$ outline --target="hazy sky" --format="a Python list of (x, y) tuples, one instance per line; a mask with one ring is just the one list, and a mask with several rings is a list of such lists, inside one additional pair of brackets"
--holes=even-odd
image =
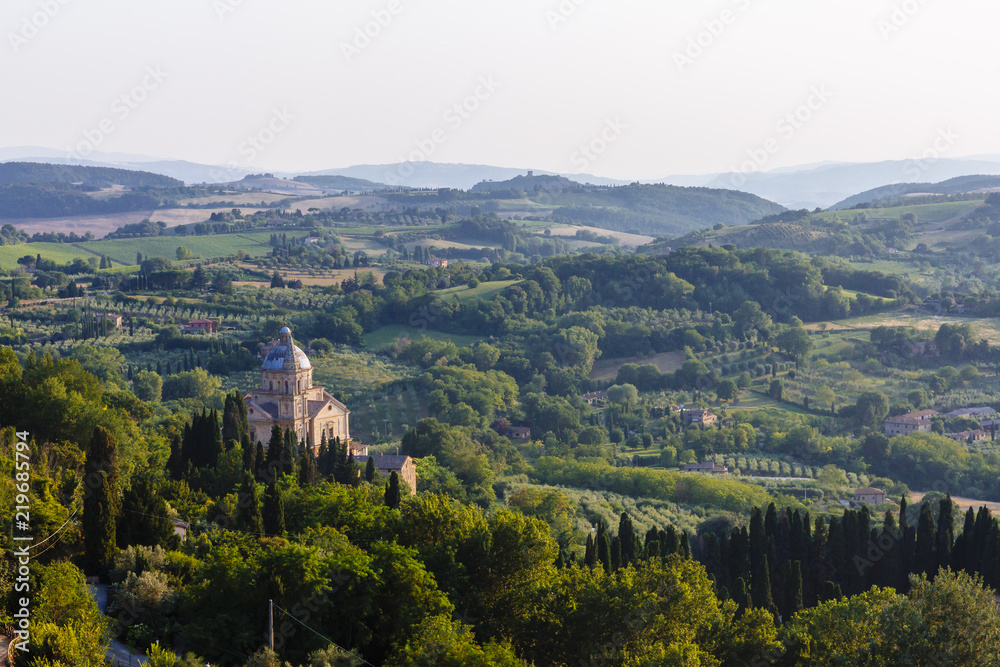
[(994, 0), (724, 0), (716, 2), (661, 0), (135, 0), (4, 0), (0, 12), (0, 79), (5, 98), (0, 115), (0, 147), (29, 145), (135, 153), (272, 170), (309, 170), (421, 158), (633, 178), (786, 166), (827, 160), (854, 161), (911, 158), (936, 149), (949, 157), (1000, 152), (997, 28), (1000, 4)]

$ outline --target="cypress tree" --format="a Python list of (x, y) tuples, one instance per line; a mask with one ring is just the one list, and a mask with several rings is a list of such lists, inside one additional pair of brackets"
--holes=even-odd
[(120, 508), (117, 490), (117, 449), (110, 433), (102, 427), (95, 427), (84, 464), (84, 483), (87, 489), (84, 495), (82, 523), (83, 527), (85, 560), (90, 572), (103, 575), (111, 565), (117, 550), (116, 529)]
[(324, 479), (330, 474), (329, 465), (329, 455), (330, 455), (325, 429), (321, 436), (321, 441), (317, 458), (317, 475), (320, 479)]
[(255, 474), (256, 466), (256, 449), (251, 442), (248, 434), (244, 433), (241, 440), (242, 460), (243, 470), (253, 475)]
[(685, 559), (690, 559), (691, 555), (688, 534), (686, 531), (681, 531), (680, 550)]
[(299, 483), (301, 487), (314, 486), (316, 481), (316, 472), (315, 461), (309, 447), (303, 447), (299, 459)]
[(265, 478), (266, 474), (265, 470), (266, 461), (263, 443), (258, 441), (255, 446), (254, 462), (255, 466), (253, 472), (257, 481), (262, 482)]
[(269, 481), (275, 479), (281, 474), (281, 455), (284, 449), (285, 437), (279, 425), (273, 424), (266, 454), (264, 476)]
[(925, 501), (921, 505), (916, 538), (916, 550), (914, 556), (914, 564), (917, 573), (926, 573), (930, 579), (935, 575), (937, 559), (936, 550), (936, 528), (930, 504)]
[(660, 547), (659, 534), (656, 528), (651, 528), (646, 534), (644, 544), (644, 555), (646, 559), (654, 559), (660, 557)]
[(611, 545), (607, 533), (599, 529), (597, 541), (597, 554), (598, 560), (606, 573), (611, 573), (612, 569), (611, 556)]
[(117, 544), (123, 548), (135, 545), (154, 546), (169, 546), (174, 533), (174, 527), (167, 515), (168, 509), (166, 501), (158, 495), (156, 485), (145, 476), (133, 479), (131, 488), (124, 492), (121, 515), (117, 528)]
[(373, 457), (369, 456), (366, 464), (365, 475), (365, 480), (370, 483), (373, 482), (376, 470), (375, 467), (375, 463)]
[(239, 518), (239, 524), (243, 530), (257, 534), (265, 533), (262, 513), (259, 504), (259, 487), (250, 474), (244, 474), (243, 482), (238, 497), (240, 511)]
[(597, 563), (596, 547), (594, 542), (593, 535), (588, 533), (585, 549), (584, 564), (591, 569), (595, 567)]
[(636, 560), (635, 545), (635, 533), (632, 521), (629, 515), (623, 511), (620, 516), (618, 536), (620, 541), (621, 559), (621, 565), (626, 566), (630, 564), (634, 564)]
[(285, 522), (283, 500), (276, 481), (272, 480), (267, 487), (264, 497), (262, 521), (263, 521), (264, 532), (270, 535), (283, 535), (285, 532)]
[(803, 584), (800, 561), (795, 560), (790, 563), (788, 567), (788, 572), (785, 578), (785, 596), (783, 610), (783, 619), (786, 621), (791, 619), (793, 615), (803, 608)]
[(611, 542), (611, 548), (610, 555), (612, 571), (617, 571), (623, 566), (622, 559), (622, 548), (620, 536), (615, 536)]
[(952, 555), (952, 566), (955, 571), (962, 570), (972, 575), (970, 566), (969, 549), (972, 544), (974, 539), (976, 514), (971, 506), (966, 512), (964, 524), (962, 532), (956, 539)]
[(768, 563), (767, 556), (764, 555), (761, 562), (756, 570), (751, 573), (751, 595), (754, 607), (758, 607), (770, 611), (772, 615), (777, 616), (772, 594), (769, 568)]
[(951, 566), (952, 546), (955, 535), (954, 526), (953, 503), (949, 492), (945, 498), (940, 499), (939, 506), (936, 540), (937, 564), (937, 571)]
[(399, 509), (401, 497), (399, 478), (397, 473), (393, 471), (390, 476), (389, 484), (386, 489), (384, 499), (385, 505), (392, 509)]

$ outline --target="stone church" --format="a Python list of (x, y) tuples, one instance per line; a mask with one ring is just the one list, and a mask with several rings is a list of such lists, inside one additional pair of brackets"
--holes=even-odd
[(268, 443), (273, 425), (277, 424), (282, 430), (289, 429), (301, 440), (309, 441), (316, 450), (324, 433), (328, 441), (337, 437), (350, 443), (349, 420), (350, 410), (322, 387), (313, 385), (313, 368), (306, 354), (295, 345), (289, 327), (283, 327), (279, 332), (279, 338), (266, 354), (262, 369), (260, 386), (245, 395), (250, 436), (253, 442)]

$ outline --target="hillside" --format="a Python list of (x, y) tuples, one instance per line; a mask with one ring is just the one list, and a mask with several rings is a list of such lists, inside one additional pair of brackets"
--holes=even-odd
[(306, 183), (321, 189), (326, 192), (342, 192), (346, 190), (357, 191), (368, 191), (387, 188), (386, 184), (374, 182), (366, 179), (339, 175), (300, 175), (295, 177), (294, 181)]
[(582, 184), (561, 176), (545, 174), (534, 175), (531, 171), (526, 175), (519, 175), (511, 179), (500, 181), (482, 181), (471, 188), (470, 192), (488, 192), (521, 191), (529, 193), (537, 189), (549, 191), (570, 190), (582, 188)]
[(674, 236), (721, 223), (725, 225), (740, 225), (784, 211), (784, 207), (754, 195), (732, 190), (661, 185), (633, 185), (610, 188), (588, 188), (585, 193), (565, 193), (553, 198), (558, 207), (551, 213), (554, 219), (615, 230), (659, 236)]
[(971, 175), (957, 177), (937, 183), (898, 183), (868, 190), (845, 199), (829, 208), (833, 210), (845, 209), (868, 203), (890, 204), (921, 195), (951, 195), (971, 193), (1000, 188), (1000, 176), (986, 175)]
[(129, 188), (146, 187), (177, 187), (185, 185), (181, 181), (164, 175), (142, 171), (97, 167), (29, 162), (8, 162), (0, 164), (0, 183), (47, 183), (80, 184), (101, 188), (117, 185)]

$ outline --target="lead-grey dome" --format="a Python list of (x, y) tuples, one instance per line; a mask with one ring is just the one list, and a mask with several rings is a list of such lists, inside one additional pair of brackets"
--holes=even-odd
[(282, 327), (279, 331), (279, 340), (266, 356), (263, 365), (263, 370), (285, 370), (292, 371), (311, 368), (311, 364), (305, 353), (295, 345), (289, 327)]

